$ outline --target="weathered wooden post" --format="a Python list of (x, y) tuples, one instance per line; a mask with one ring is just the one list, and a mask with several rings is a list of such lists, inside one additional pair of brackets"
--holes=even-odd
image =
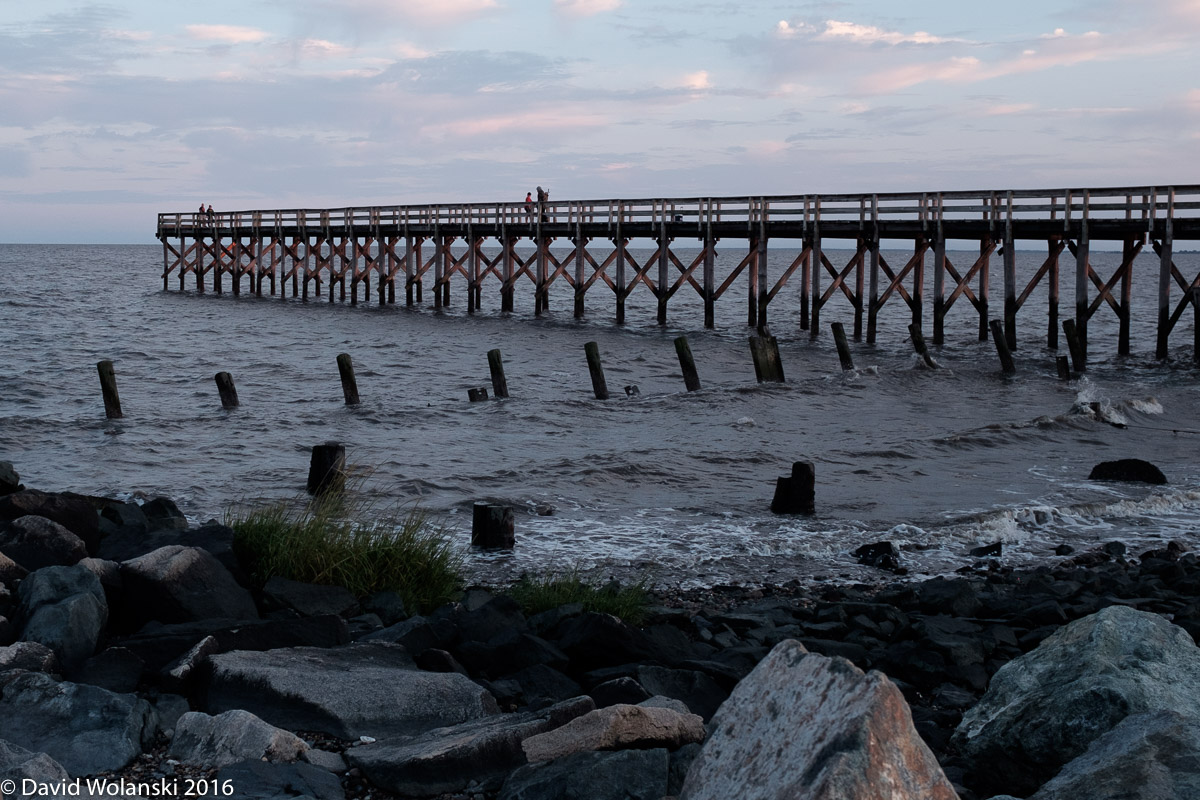
[(346, 405), (354, 405), (360, 402), (352, 361), (349, 354), (344, 353), (337, 355), (337, 362)]
[(919, 324), (915, 323), (911, 323), (908, 327), (910, 334), (916, 353), (921, 356), (926, 366), (932, 369), (936, 369), (937, 365), (930, 356)]
[(998, 319), (993, 319), (989, 323), (993, 341), (994, 341), (1002, 367), (1003, 372), (1008, 373), (1014, 373), (1016, 370), (1014, 361), (1010, 349), (1003, 322)]
[(1061, 380), (1069, 380), (1071, 377), (1071, 370), (1069, 360), (1067, 356), (1058, 356), (1055, 358), (1058, 376)]
[(223, 370), (215, 375), (215, 380), (219, 393), (223, 408), (227, 409), (234, 408), (239, 406), (239, 400), (231, 374)]
[(1068, 346), (1073, 368), (1075, 372), (1084, 372), (1086, 369), (1086, 361), (1082, 345), (1076, 326), (1075, 320), (1071, 319), (1067, 319), (1062, 322), (1064, 335), (1067, 340)]
[(515, 521), (513, 509), (509, 506), (476, 502), (473, 507), (472, 526), (472, 545), (490, 549), (512, 549), (515, 545)]
[(509, 397), (505, 373), (502, 361), (501, 352), (499, 349), (492, 349), (487, 355), (493, 389), (493, 395), (497, 398), (505, 398)]
[(675, 347), (683, 374), (687, 391), (698, 391), (701, 387), (692, 352), (685, 336), (680, 336), (674, 340)]
[(778, 477), (773, 500), (770, 507), (771, 512), (777, 514), (812, 514), (815, 510), (815, 465), (808, 461), (798, 461), (793, 463), (791, 476)]
[(832, 322), (831, 328), (835, 341), (841, 365), (844, 371), (852, 371), (854, 366), (843, 325), (839, 322)]
[(597, 343), (593, 341), (585, 344), (585, 352), (594, 392), (596, 398), (600, 400), (609, 400), (609, 394), (604, 376)]
[(759, 383), (766, 382), (785, 382), (783, 370), (775, 337), (766, 335), (748, 337), (755, 369), (756, 378)]
[(112, 360), (101, 360), (97, 365), (102, 392), (106, 415), (107, 419), (118, 419), (123, 417), (115, 379), (115, 374)]
[(346, 462), (344, 445), (337, 442), (328, 442), (313, 446), (306, 488), (308, 493), (315, 496), (341, 492), (344, 488), (346, 476), (345, 472)]
[(470, 402), (477, 402), (486, 401), (488, 398), (488, 392), (486, 387), (476, 387), (468, 389), (468, 397)]

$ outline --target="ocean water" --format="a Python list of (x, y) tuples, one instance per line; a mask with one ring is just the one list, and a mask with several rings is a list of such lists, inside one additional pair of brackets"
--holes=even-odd
[[(842, 372), (827, 324), (840, 320), (852, 331), (852, 309), (839, 297), (824, 308), (819, 337), (799, 329), (799, 281), (790, 282), (771, 304), (770, 326), (779, 340), (787, 383), (757, 385), (747, 344), (745, 276), (717, 304), (717, 329), (704, 330), (701, 302), (686, 284), (672, 300), (667, 327), (655, 323), (655, 301), (643, 285), (631, 295), (624, 327), (615, 325), (612, 294), (599, 282), (589, 294), (586, 319), (573, 319), (570, 287), (555, 283), (548, 315), (533, 317), (533, 284), (520, 283), (515, 313), (499, 313), (499, 283), (486, 284), (482, 311), (468, 316), (461, 280), (452, 287), (451, 306), (435, 314), (429, 290), (422, 306), (334, 303), (226, 293), (162, 290), (159, 246), (0, 245), (0, 321), (6, 334), (0, 361), (0, 459), (13, 461), (27, 486), (135, 498), (169, 495), (195, 522), (224, 516), (230, 508), (278, 500), (301, 502), (311, 446), (331, 439), (346, 443), (349, 461), (367, 474), (356, 491), (384, 504), (417, 505), (450, 529), (473, 579), (501, 582), (526, 572), (582, 568), (669, 586), (877, 578), (850, 555), (860, 545), (888, 538), (900, 545), (914, 577), (945, 573), (972, 562), (970, 547), (1001, 540), (1006, 564), (1050, 563), (1062, 542), (1080, 548), (1119, 539), (1138, 552), (1174, 539), (1200, 546), (1199, 375), (1192, 363), (1190, 313), (1175, 332), (1169, 363), (1153, 359), (1157, 264), (1150, 255), (1135, 264), (1132, 355), (1117, 356), (1117, 319), (1104, 307), (1090, 323), (1089, 369), (1081, 380), (1060, 381), (1047, 348), (1044, 292), (1036, 291), (1019, 317), (1018, 373), (1002, 375), (992, 342), (979, 342), (976, 311), (962, 298), (948, 316), (946, 344), (932, 351), (940, 369), (927, 369), (911, 350), (907, 308), (895, 297), (883, 308), (877, 345), (850, 342), (857, 370)], [(519, 545), (510, 553), (476, 553), (469, 548), (471, 504), (477, 500), (513, 504)], [(816, 515), (779, 518), (768, 511), (776, 479), (800, 459), (816, 463)], [(1094, 463), (1138, 457), (1158, 464), (1171, 482), (1161, 487), (1092, 482), (1087, 476)], [(486, 352), (503, 351), (511, 399), (471, 404), (466, 389), (490, 385)], [(98, 360), (113, 359), (126, 418), (106, 421), (95, 368)], [(584, 342), (598, 342), (613, 398), (594, 400), (584, 356)], [(704, 387), (685, 392), (672, 340), (687, 334)], [(342, 351), (354, 358), (362, 404), (346, 407), (334, 359)], [(242, 405), (223, 411), (212, 376), (232, 372)], [(1073, 310), (1072, 259), (1062, 259), (1062, 317)], [(732, 242), (716, 263), (719, 279), (741, 260), (740, 246)], [(1045, 255), (1018, 252), (1022, 286)], [(993, 260), (992, 312), (1003, 308), (1001, 269)], [(1093, 251), (1093, 262), (1107, 276), (1120, 254)], [(792, 256), (774, 249), (770, 269), (776, 277)], [(1176, 257), (1185, 275), (1200, 271), (1200, 257)], [(955, 265), (969, 266), (972, 254), (951, 252)], [(902, 265), (906, 252), (884, 252), (890, 264)]]

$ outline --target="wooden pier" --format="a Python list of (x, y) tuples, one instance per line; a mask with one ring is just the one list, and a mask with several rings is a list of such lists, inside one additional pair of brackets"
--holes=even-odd
[[(705, 327), (714, 327), (714, 305), (742, 280), (749, 326), (766, 326), (771, 302), (790, 279), (800, 281), (802, 328), (818, 335), (821, 311), (831, 302), (848, 303), (853, 311), (853, 336), (874, 343), (882, 309), (902, 305), (919, 330), (928, 302), (934, 345), (943, 343), (946, 316), (955, 303), (968, 302), (977, 310), (979, 339), (988, 339), (992, 257), (1001, 261), (1003, 288), (1002, 332), (1010, 350), (1017, 349), (1018, 318), (1034, 290), (1044, 283), (1047, 302), (1046, 344), (1055, 349), (1058, 343), (1061, 260), (1073, 261), (1075, 329), (1085, 353), (1089, 320), (1106, 306), (1119, 320), (1119, 354), (1129, 354), (1132, 265), (1149, 244), (1158, 268), (1156, 357), (1166, 359), (1171, 334), (1189, 306), (1193, 307), (1193, 356), (1200, 362), (1200, 275), (1185, 277), (1173, 260), (1175, 241), (1200, 241), (1200, 186), (1125, 188), (565, 201), (528, 205), (522, 202), (232, 212), (159, 214), (157, 236), (163, 247), (163, 287), (168, 290), (173, 273), (182, 291), (192, 274), (196, 291), (222, 291), (225, 275), (237, 295), (248, 277), (251, 292), (261, 296), (266, 281), (270, 293), (307, 299), (326, 290), (329, 299), (370, 300), (374, 282), (379, 303), (395, 303), (397, 281), (402, 281), (406, 304), (421, 303), (427, 283), (437, 309), (450, 302), (451, 281), (457, 274), (465, 285), (469, 313), (482, 307), (485, 282), (498, 283), (501, 311), (512, 311), (514, 294), (523, 280), (532, 286), (536, 315), (547, 309), (550, 285), (561, 279), (574, 289), (574, 314), (582, 317), (591, 288), (615, 300), (616, 321), (624, 323), (626, 299), (641, 283), (657, 300), (657, 322), (666, 324), (669, 301), (681, 290), (695, 290), (703, 302)], [(1121, 242), (1121, 264), (1110, 276), (1099, 274), (1089, 258), (1092, 241)], [(717, 242), (742, 242), (744, 257), (718, 285), (715, 267)], [(979, 255), (972, 264), (953, 264), (947, 256), (947, 242), (969, 242)], [(910, 241), (912, 254), (903, 265), (887, 263), (880, 243)], [(1047, 255), (1018, 269), (1016, 245), (1033, 241)], [(770, 242), (791, 241), (786, 263), (770, 264)], [(646, 241), (653, 251), (640, 264), (629, 246), (632, 241)], [(854, 252), (845, 265), (830, 261), (851, 242)], [(700, 254), (682, 259), (675, 252), (685, 241)], [(932, 261), (932, 298), (926, 298), (926, 261)], [(556, 241), (571, 243), (565, 257), (550, 248)], [(533, 246), (532, 254), (518, 254), (518, 244)], [(824, 249), (834, 239), (844, 246)]]

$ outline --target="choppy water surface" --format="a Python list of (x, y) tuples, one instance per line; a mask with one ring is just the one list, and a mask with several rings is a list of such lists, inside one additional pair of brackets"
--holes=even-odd
[[(556, 283), (548, 316), (532, 318), (532, 285), (521, 283), (514, 315), (500, 314), (497, 282), (486, 285), (483, 311), (468, 317), (460, 282), (445, 313), (422, 307), (333, 304), (225, 294), (161, 291), (161, 248), (0, 245), (0, 320), (6, 333), (0, 371), (0, 458), (13, 461), (28, 486), (124, 496), (170, 495), (193, 520), (221, 517), (232, 504), (301, 496), (312, 444), (328, 440), (346, 442), (351, 463), (373, 469), (362, 490), (381, 500), (416, 503), (450, 525), (466, 549), (472, 501), (486, 499), (516, 505), (519, 545), (511, 555), (467, 554), (468, 569), (478, 578), (497, 581), (527, 571), (601, 565), (619, 575), (647, 575), (654, 583), (687, 585), (868, 575), (849, 554), (859, 545), (886, 537), (902, 545), (916, 575), (944, 572), (970, 562), (969, 547), (1000, 540), (1011, 563), (1053, 559), (1054, 546), (1121, 539), (1137, 548), (1176, 538), (1200, 546), (1197, 372), (1191, 365), (1190, 324), (1181, 322), (1168, 365), (1153, 360), (1156, 264), (1138, 262), (1132, 356), (1116, 356), (1117, 319), (1105, 308), (1091, 321), (1089, 372), (1081, 381), (1059, 382), (1045, 339), (1045, 296), (1035, 293), (1021, 313), (1017, 376), (1002, 376), (992, 342), (978, 342), (976, 311), (961, 299), (948, 319), (947, 344), (933, 353), (941, 369), (929, 371), (912, 355), (906, 310), (895, 298), (883, 309), (878, 345), (851, 342), (857, 371), (843, 374), (826, 325), (853, 322), (848, 304), (831, 300), (816, 341), (799, 328), (799, 282), (790, 283), (771, 304), (771, 328), (780, 341), (787, 384), (757, 386), (746, 341), (744, 277), (717, 304), (717, 330), (703, 330), (700, 301), (686, 285), (671, 301), (669, 327), (655, 325), (653, 299), (642, 286), (630, 299), (626, 326), (614, 325), (611, 293), (597, 283), (584, 321), (573, 320), (570, 287)], [(767, 512), (775, 481), (799, 458), (817, 464), (817, 515), (783, 519)], [(1128, 457), (1151, 459), (1169, 476), (1166, 488), (1088, 482), (1095, 462)], [(489, 384), (486, 352), (503, 350), (512, 399), (470, 404), (465, 390)], [(95, 367), (103, 357), (114, 360), (126, 419), (105, 421)], [(686, 394), (671, 340), (686, 332), (705, 388)], [(613, 399), (593, 400), (582, 345), (599, 343)], [(334, 361), (340, 351), (353, 355), (363, 402), (345, 407)], [(242, 406), (222, 411), (212, 378), (221, 369), (234, 374)], [(1073, 308), (1070, 260), (1063, 259), (1063, 317)], [(1020, 253), (1020, 270), (1026, 281), (1043, 256)], [(741, 260), (734, 244), (718, 263), (719, 277)], [(1092, 252), (1100, 272), (1110, 274), (1119, 256)], [(1003, 306), (998, 268), (993, 267), (993, 309)], [(1196, 255), (1176, 259), (1187, 275), (1200, 269)], [(772, 252), (773, 275), (792, 259)], [(950, 254), (955, 264), (971, 264), (971, 254)], [(638, 384), (640, 396), (624, 397), (625, 384)]]

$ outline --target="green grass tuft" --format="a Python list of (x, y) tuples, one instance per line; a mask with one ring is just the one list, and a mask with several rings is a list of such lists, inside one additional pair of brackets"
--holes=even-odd
[(603, 583), (583, 578), (576, 570), (565, 573), (533, 577), (525, 575), (507, 590), (508, 594), (519, 603), (526, 614), (531, 615), (572, 603), (581, 603), (586, 611), (612, 614), (633, 625), (639, 625), (645, 620), (649, 599), (644, 580), (635, 584), (622, 586), (614, 582)]
[(294, 504), (280, 503), (227, 516), (233, 529), (235, 554), (257, 582), (264, 583), (273, 575), (314, 584), (343, 586), (361, 599), (381, 590), (397, 591), (411, 612), (430, 610), (452, 599), (462, 586), (461, 553), (453, 546), (446, 530), (430, 521), (426, 514), (415, 508), (407, 512), (391, 511), (378, 516), (370, 506), (329, 496), (312, 500), (297, 510)]

